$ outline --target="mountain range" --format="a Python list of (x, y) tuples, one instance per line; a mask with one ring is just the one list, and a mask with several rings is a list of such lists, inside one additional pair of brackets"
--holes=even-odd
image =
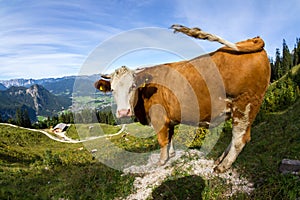
[(42, 86), (50, 92), (56, 95), (61, 95), (71, 97), (73, 92), (74, 82), (80, 80), (80, 81), (84, 80), (89, 84), (93, 84), (96, 79), (99, 78), (99, 75), (90, 75), (88, 76), (68, 76), (60, 78), (54, 78), (34, 79), (18, 79), (4, 80), (0, 80), (0, 91), (3, 91), (8, 89), (13, 86), (16, 86), (29, 87), (33, 85), (40, 85)]
[(56, 114), (61, 110), (68, 109), (72, 102), (72, 97), (74, 85), (78, 86), (77, 87), (75, 92), (87, 95), (83, 92), (85, 92), (89, 95), (92, 91), (86, 88), (93, 88), (93, 84), (99, 77), (99, 75), (93, 75), (89, 76), (69, 76), (61, 78), (30, 79), (22, 79), (0, 80), (0, 117), (5, 120), (15, 117), (16, 110), (20, 108), (22, 109), (26, 109), (28, 112), (32, 121), (36, 121), (37, 115), (48, 116), (52, 116)]
[(0, 83), (0, 91), (6, 90), (7, 89), (4, 85)]

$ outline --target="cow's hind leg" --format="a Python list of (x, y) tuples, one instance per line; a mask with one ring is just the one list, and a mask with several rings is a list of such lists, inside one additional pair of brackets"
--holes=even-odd
[(170, 126), (169, 129), (169, 133), (168, 137), (169, 141), (169, 147), (168, 151), (169, 155), (169, 158), (174, 157), (176, 153), (175, 152), (174, 146), (172, 138), (174, 134), (174, 126)]
[(232, 164), (236, 159), (239, 154), (242, 150), (248, 140), (250, 140), (250, 132), (251, 122), (249, 116), (251, 104), (250, 103), (246, 106), (244, 111), (237, 109), (233, 112), (233, 121), (232, 140), (231, 142), (225, 151), (217, 161), (216, 164), (218, 164), (215, 168), (216, 173), (217, 172), (223, 172), (229, 168), (230, 168)]

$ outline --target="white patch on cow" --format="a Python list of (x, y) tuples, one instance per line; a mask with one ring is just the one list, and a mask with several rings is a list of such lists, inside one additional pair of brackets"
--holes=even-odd
[(175, 156), (176, 154), (175, 150), (174, 145), (173, 139), (171, 139), (169, 145), (169, 158), (171, 158)]
[(117, 110), (116, 115), (118, 118), (123, 117), (132, 116), (133, 114), (133, 106), (131, 102), (134, 98), (136, 89), (135, 86), (133, 72), (127, 68), (126, 67), (122, 67), (118, 69), (112, 74), (111, 83), (111, 87), (115, 101), (117, 105)]
[[(217, 168), (220, 172), (222, 172), (230, 167), (233, 162), (234, 162), (241, 151), (245, 145), (243, 141), (243, 137), (249, 125), (249, 116), (251, 104), (249, 103), (246, 107), (245, 111), (240, 111), (243, 115), (243, 117), (239, 118), (234, 118), (233, 120), (235, 125), (233, 127), (232, 136), (232, 140), (228, 147), (218, 160), (220, 163)], [(235, 111), (238, 108), (234, 108)]]

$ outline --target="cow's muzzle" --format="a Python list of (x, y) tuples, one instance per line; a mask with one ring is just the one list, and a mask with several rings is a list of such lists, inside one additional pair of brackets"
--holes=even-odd
[(117, 113), (117, 118), (130, 117), (132, 116), (132, 112), (131, 109), (120, 109), (122, 110), (118, 110)]

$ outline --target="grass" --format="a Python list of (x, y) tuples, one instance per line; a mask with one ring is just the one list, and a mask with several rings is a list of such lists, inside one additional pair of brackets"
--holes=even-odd
[(113, 126), (105, 124), (91, 123), (93, 124), (75, 124), (77, 125), (72, 124), (67, 130), (66, 132), (66, 136), (73, 139), (83, 140), (90, 137), (95, 137), (105, 135), (114, 134), (118, 132), (121, 128), (120, 126)]
[(122, 175), (121, 172), (110, 168), (94, 160), (92, 154), (85, 149), (81, 150), (82, 144), (66, 144), (53, 141), (40, 133), (24, 130), (3, 125), (0, 125), (0, 153), (1, 157), (0, 162), (0, 199), (57, 199), (61, 198), (68, 199), (111, 199), (126, 196), (131, 192), (134, 177), (129, 175)]
[(85, 107), (89, 107), (96, 108), (109, 106), (111, 105), (113, 100), (111, 96), (109, 95), (97, 94), (99, 95), (91, 96), (80, 96), (76, 95), (73, 97), (73, 101), (79, 104), (79, 105), (83, 105)]
[(297, 103), (285, 111), (278, 113), (270, 114), (266, 121), (253, 128), (252, 133), (252, 141), (247, 145), (243, 154), (236, 164), (245, 169), (246, 175), (256, 183), (257, 190), (253, 193), (253, 198), (270, 199), (295, 199), (300, 197), (300, 181), (299, 177), (285, 175), (281, 175), (278, 170), (279, 165), (282, 159), (286, 158), (291, 159), (296, 159), (300, 160), (300, 102), (298, 99)]
[[(233, 167), (238, 169), (243, 172), (242, 174), (255, 183), (255, 189), (251, 196), (243, 196), (243, 199), (295, 199), (300, 197), (300, 180), (299, 176), (291, 175), (283, 175), (278, 171), (281, 160), (285, 158), (292, 159), (296, 159), (300, 160), (300, 99), (293, 106), (283, 112), (269, 114), (267, 120), (253, 127), (252, 128), (251, 141), (247, 144), (235, 163), (234, 162)], [(216, 159), (226, 147), (229, 143), (231, 138), (230, 134), (222, 136), (213, 150), (210, 155), (212, 158)]]
[[(129, 124), (123, 133), (112, 137), (103, 138), (82, 144), (65, 144), (56, 142), (39, 133), (11, 127), (0, 124), (0, 199), (112, 199), (129, 195), (133, 190), (133, 182), (135, 177), (131, 175), (125, 175), (118, 171), (107, 166), (112, 166), (117, 169), (129, 164), (144, 164), (151, 152), (159, 150), (156, 136), (149, 127), (136, 124)], [(300, 197), (300, 181), (299, 176), (291, 175), (282, 175), (278, 170), (280, 162), (284, 158), (300, 160), (300, 99), (294, 105), (285, 111), (269, 114), (265, 121), (252, 127), (252, 138), (239, 156), (233, 167), (239, 169), (241, 175), (246, 177), (254, 183), (255, 189), (251, 194), (237, 193), (230, 199), (296, 199)], [(222, 199), (230, 187), (225, 180), (217, 178), (205, 181), (201, 176), (190, 175), (178, 168), (172, 175), (165, 180), (162, 185), (157, 187), (152, 194), (153, 199), (180, 199), (185, 198), (196, 199)], [(113, 134), (119, 131), (121, 127), (114, 127), (102, 124), (81, 124), (72, 126), (68, 129), (67, 136), (76, 139), (80, 138), (77, 132), (83, 132), (84, 137)], [(203, 132), (183, 125), (180, 130), (185, 130), (182, 137), (179, 133), (176, 140), (189, 147), (200, 148), (199, 138), (203, 138)], [(231, 138), (231, 128), (228, 124), (217, 143), (208, 156), (215, 159), (221, 154), (230, 142)], [(183, 135), (199, 134), (195, 141), (183, 141)], [(138, 153), (144, 156), (138, 160), (133, 153)], [(96, 153), (90, 154), (91, 149), (98, 149)]]

